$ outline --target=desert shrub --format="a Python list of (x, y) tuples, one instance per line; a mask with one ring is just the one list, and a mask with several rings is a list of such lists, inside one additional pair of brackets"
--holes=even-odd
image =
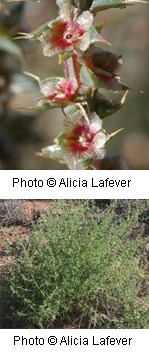
[(18, 223), (23, 223), (24, 221), (24, 217), (23, 206), (22, 204), (23, 200), (13, 199), (1, 199), (0, 202), (0, 223), (3, 225), (7, 225), (7, 226)]
[(145, 277), (145, 273), (139, 264), (142, 241), (142, 231), (138, 230), (134, 239), (129, 239), (134, 228), (138, 226), (138, 219), (140, 212), (140, 206), (136, 205), (135, 214), (128, 210), (128, 217), (121, 217), (117, 222), (115, 214), (115, 204), (113, 203), (107, 208), (105, 214), (101, 216), (97, 207), (93, 204), (88, 206), (88, 200), (71, 200), (66, 203), (57, 200), (48, 215), (42, 215), (37, 224), (33, 226), (30, 243), (21, 241), (21, 237), (18, 237), (17, 248), (8, 252), (14, 256), (3, 272), (2, 300), (5, 301), (3, 321), (4, 328), (44, 328), (63, 327), (77, 320), (79, 328), (84, 319), (88, 328), (149, 328), (149, 314), (147, 310), (147, 297), (140, 294), (142, 281)]

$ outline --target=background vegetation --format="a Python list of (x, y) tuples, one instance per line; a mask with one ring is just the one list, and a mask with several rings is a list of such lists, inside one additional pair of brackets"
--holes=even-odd
[(48, 214), (42, 214), (40, 218), (32, 227), (30, 239), (23, 239), (18, 235), (13, 245), (8, 245), (6, 230), (2, 229), (5, 239), (5, 255), (11, 256), (10, 260), (2, 270), (2, 279), (1, 300), (3, 308), (2, 319), (3, 328), (139, 328), (149, 328), (149, 295), (146, 289), (148, 282), (147, 248), (149, 244), (149, 237), (139, 225), (139, 221), (148, 207), (148, 202), (143, 203), (136, 200), (133, 205), (127, 204), (121, 216), (116, 202), (112, 201), (109, 206), (105, 205), (102, 209), (89, 200), (70, 200), (66, 202), (59, 200), (53, 206)]

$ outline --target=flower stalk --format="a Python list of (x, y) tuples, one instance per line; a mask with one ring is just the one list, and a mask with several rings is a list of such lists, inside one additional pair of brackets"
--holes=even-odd
[(73, 54), (72, 59), (73, 66), (76, 79), (78, 83), (79, 86), (80, 84), (80, 73), (78, 61), (78, 58), (76, 54)]

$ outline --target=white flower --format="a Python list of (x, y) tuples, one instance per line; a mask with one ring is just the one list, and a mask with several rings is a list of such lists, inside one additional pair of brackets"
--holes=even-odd
[(40, 156), (42, 156), (56, 160), (60, 161), (59, 162), (67, 164), (68, 168), (73, 170), (84, 169), (86, 164), (86, 160), (91, 159), (102, 159), (105, 154), (105, 149), (104, 147), (107, 140), (107, 136), (102, 127), (102, 122), (96, 113), (91, 114), (90, 122), (84, 114), (84, 111), (80, 110), (76, 110), (74, 114), (65, 118), (64, 130), (55, 140), (55, 144), (48, 147), (42, 149)]
[(74, 52), (78, 50), (85, 51), (89, 47), (90, 43), (90, 32), (89, 30), (93, 22), (93, 15), (89, 11), (85, 11), (78, 17), (76, 10), (71, 6), (65, 3), (60, 9), (59, 16), (58, 18), (48, 23), (47, 28), (39, 37), (39, 39), (43, 44), (43, 52), (45, 56), (50, 56), (61, 53), (71, 51), (73, 50)]
[(66, 102), (66, 103), (72, 100), (76, 94), (78, 88), (78, 84), (75, 78), (69, 79), (62, 78), (56, 77), (53, 77), (49, 78), (45, 79), (47, 80), (41, 81), (40, 86), (42, 94), (47, 98), (45, 99), (49, 99), (49, 101), (61, 103), (62, 102)]
[(86, 121), (80, 110), (77, 112), (65, 121), (65, 131), (66, 135), (63, 142), (63, 156), (64, 160), (70, 169), (80, 169), (82, 166), (84, 161), (88, 159), (94, 159), (92, 158), (101, 159), (105, 156), (105, 149), (104, 147), (107, 140), (107, 136), (102, 129), (102, 122), (95, 112), (91, 116), (90, 121)]

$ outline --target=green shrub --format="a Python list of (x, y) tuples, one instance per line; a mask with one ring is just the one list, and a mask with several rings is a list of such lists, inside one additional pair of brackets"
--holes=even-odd
[(87, 200), (71, 200), (66, 203), (57, 200), (48, 215), (42, 215), (38, 223), (33, 225), (32, 234), (30, 242), (21, 241), (21, 237), (18, 237), (16, 248), (9, 249), (9, 253), (14, 257), (3, 272), (3, 280), (2, 297), (5, 302), (3, 323), (5, 328), (43, 328), (62, 327), (76, 320), (81, 322), (85, 319), (87, 328), (149, 328), (149, 315), (147, 309), (147, 297), (140, 294), (143, 279), (145, 279), (145, 273), (139, 265), (140, 253), (142, 246), (142, 232), (137, 229), (136, 236), (132, 238), (132, 233), (137, 226), (140, 213), (139, 205), (136, 205), (135, 213), (131, 214), (131, 209), (128, 209), (128, 217), (117, 217), (115, 213), (115, 204), (111, 204), (102, 216), (95, 204), (89, 205)]

